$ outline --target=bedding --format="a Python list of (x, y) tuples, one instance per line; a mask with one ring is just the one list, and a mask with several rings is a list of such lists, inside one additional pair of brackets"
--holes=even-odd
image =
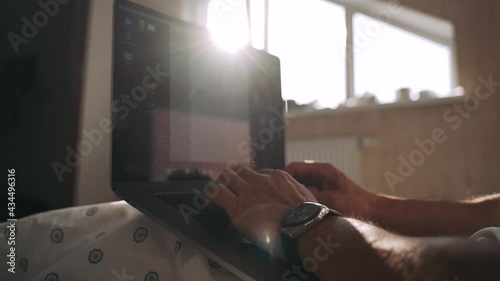
[[(10, 233), (9, 222), (0, 224), (0, 229), (3, 233), (0, 238), (0, 251), (2, 258), (0, 269), (0, 280), (27, 281), (74, 281), (83, 280), (136, 281), (182, 281), (241, 280), (215, 262), (202, 254), (193, 246), (183, 241), (123, 201), (117, 202), (69, 208), (37, 214), (19, 220), (16, 224), (15, 247), (16, 247), (14, 273), (8, 271), (11, 266), (5, 260), (11, 246), (7, 243)], [(480, 242), (486, 240), (500, 241), (500, 228), (486, 228), (472, 235), (470, 239)]]
[(80, 280), (139, 281), (178, 281), (241, 280), (202, 254), (190, 244), (186, 243), (123, 201), (110, 203), (70, 208), (37, 214), (18, 220), (16, 224), (15, 274), (9, 272), (10, 265), (5, 262), (6, 256), (10, 247), (6, 240), (9, 234), (9, 223), (0, 224), (1, 235), (0, 240), (0, 251), (2, 255), (0, 269), (0, 281), (76, 281)]

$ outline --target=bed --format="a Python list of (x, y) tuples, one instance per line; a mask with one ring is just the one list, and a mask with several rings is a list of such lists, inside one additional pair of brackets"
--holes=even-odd
[[(1, 256), (8, 261), (1, 263), (0, 280), (39, 281), (59, 281), (98, 280), (123, 281), (141, 280), (148, 281), (239, 280), (239, 279), (212, 260), (204, 256), (192, 246), (179, 240), (176, 236), (160, 226), (123, 201), (110, 203), (70, 208), (37, 214), (16, 221), (16, 231), (11, 234), (12, 222), (7, 222), (0, 224), (3, 234), (0, 240), (0, 253), (10, 253), (10, 247), (15, 246), (15, 262), (8, 264), (11, 257)], [(15, 245), (8, 245), (11, 240), (15, 240)]]

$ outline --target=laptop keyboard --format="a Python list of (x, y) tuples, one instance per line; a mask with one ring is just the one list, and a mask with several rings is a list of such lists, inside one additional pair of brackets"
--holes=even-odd
[(180, 210), (180, 205), (184, 204), (199, 212), (191, 215), (191, 219), (192, 218), (200, 222), (209, 228), (217, 230), (223, 230), (227, 228), (231, 223), (229, 218), (223, 208), (211, 204), (200, 210), (194, 206), (193, 202), (193, 198), (194, 194), (190, 193), (185, 194), (157, 194), (158, 198), (159, 197), (167, 203), (175, 207)]

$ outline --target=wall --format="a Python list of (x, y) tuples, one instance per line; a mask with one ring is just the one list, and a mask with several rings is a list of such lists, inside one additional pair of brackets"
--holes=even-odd
[[(82, 132), (95, 132), (97, 141), (92, 144), (90, 153), (82, 158), (81, 164), (77, 167), (75, 189), (75, 205), (80, 205), (118, 200), (111, 190), (110, 171), (110, 134), (103, 133), (100, 129), (100, 121), (111, 118), (110, 106), (112, 85), (111, 86), (112, 68), (112, 22), (113, 0), (90, 1), (89, 19), (87, 23), (88, 27), (85, 44), (85, 58), (83, 84), (83, 96), (81, 106), (81, 112), (79, 128), (79, 143), (88, 139)], [(101, 139), (97, 136), (101, 134)]]
[[(289, 118), (288, 139), (298, 138), (355, 135), (372, 137), (378, 140), (378, 145), (364, 150), (362, 164), (363, 184), (371, 191), (409, 197), (459, 199), (474, 195), (500, 192), (500, 177), (497, 172), (500, 165), (500, 97), (500, 88), (496, 87), (495, 92), (486, 100), (478, 104), (478, 110), (471, 112), (471, 117), (462, 118), (462, 123), (455, 131), (451, 126), (456, 123), (444, 121), (443, 115), (457, 103), (464, 102), (456, 100), (439, 104), (408, 107), (392, 106), (362, 110), (351, 110), (304, 115)], [(421, 0), (417, 1), (405, 0), (404, 5), (451, 20), (455, 23), (457, 37), (456, 39), (460, 82), (471, 93), (479, 83), (478, 76), (487, 77), (492, 74), (495, 81), (500, 81), (500, 69), (497, 65), (500, 61), (500, 36), (500, 1), (485, 1), (477, 2), (461, 0)], [(417, 148), (415, 141), (429, 138), (434, 128), (442, 128), (448, 138), (443, 144), (438, 144), (435, 152), (425, 159), (424, 164), (416, 168), (413, 174), (391, 188), (384, 176), (387, 171), (398, 174), (397, 169), (400, 164), (399, 155), (407, 159), (410, 153)]]
[[(37, 29), (36, 34), (25, 36), (29, 39), (19, 46), (19, 52), (15, 52), (7, 37), (11, 32), (23, 37), (23, 16), (33, 23), (33, 14), (43, 11), (36, 0), (24, 1), (0, 1), (0, 9), (3, 13), (0, 17), (0, 81), (3, 97), (1, 105), (4, 118), (2, 124), (2, 159), (5, 166), (16, 169), (16, 213), (18, 217), (41, 211), (71, 206), (73, 201), (74, 174), (66, 175), (64, 181), (59, 181), (52, 167), (52, 162), (65, 163), (66, 151), (64, 147), (75, 144), (80, 96), (79, 88), (82, 51), (80, 47), (82, 43), (86, 16), (86, 1), (71, 1), (63, 5)], [(0, 198), (4, 199), (7, 193), (2, 192)]]

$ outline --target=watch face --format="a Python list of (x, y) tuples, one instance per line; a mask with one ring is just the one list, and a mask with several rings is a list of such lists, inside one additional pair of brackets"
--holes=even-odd
[(322, 208), (320, 206), (313, 204), (309, 204), (305, 203), (307, 204), (302, 204), (288, 211), (285, 215), (283, 221), (283, 225), (288, 227), (300, 225), (304, 224), (308, 222), (317, 216), (320, 212)]

